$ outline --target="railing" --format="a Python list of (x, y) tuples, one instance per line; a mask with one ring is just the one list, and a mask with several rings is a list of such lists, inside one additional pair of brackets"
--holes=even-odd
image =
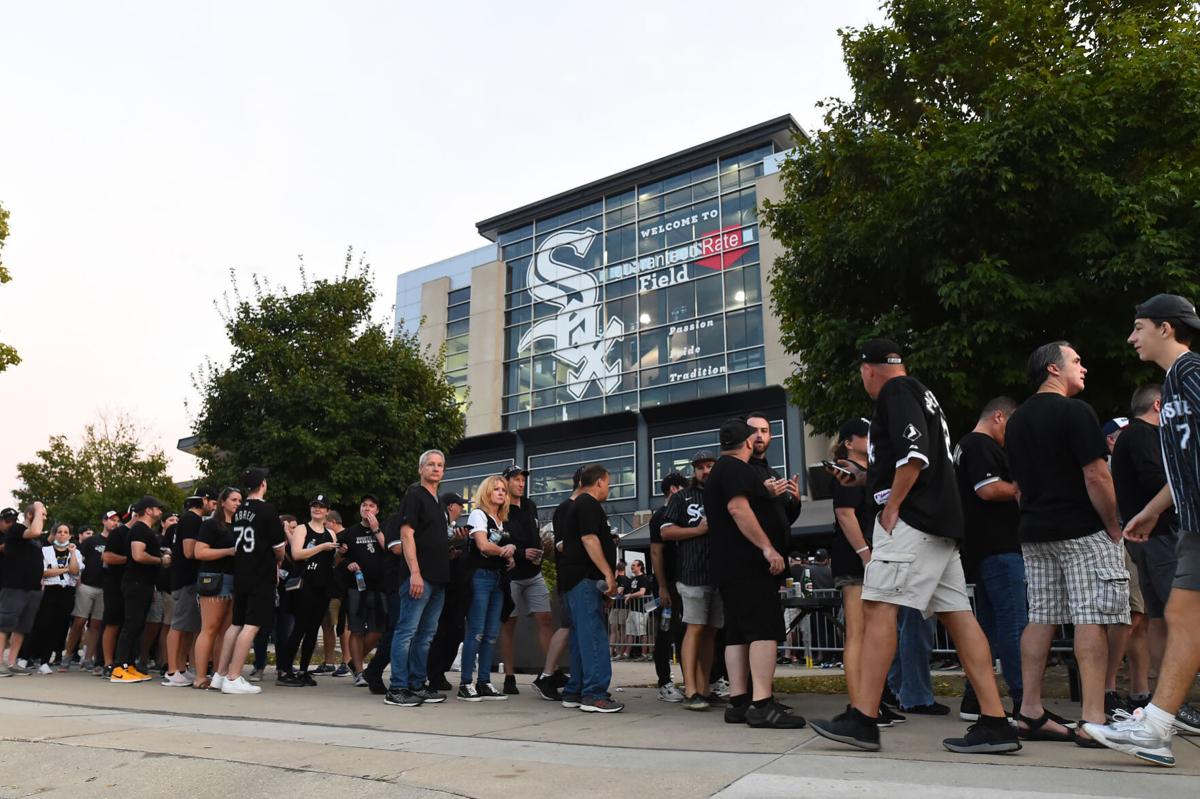
[[(614, 660), (652, 660), (654, 647), (662, 619), (661, 610), (657, 596), (643, 596), (632, 598), (617, 597), (608, 612), (609, 640), (610, 652)], [(672, 608), (674, 614), (680, 609)]]

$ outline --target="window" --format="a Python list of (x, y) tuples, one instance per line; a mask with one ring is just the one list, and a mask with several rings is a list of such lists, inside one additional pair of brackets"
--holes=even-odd
[(486, 477), (501, 474), (505, 468), (513, 464), (513, 459), (506, 459), (461, 466), (449, 466), (445, 469), (440, 491), (457, 493), (470, 503), (478, 487)]
[(527, 463), (530, 471), (527, 493), (540, 507), (553, 507), (569, 496), (573, 488), (573, 477), (576, 470), (585, 464), (600, 463), (610, 471), (609, 500), (636, 498), (636, 445), (633, 441), (548, 454), (530, 456)]
[(448, 293), (447, 317), (448, 321), (444, 368), (447, 380), (454, 387), (456, 398), (460, 404), (465, 403), (467, 395), (469, 328), (470, 318), (470, 286), (464, 288), (452, 290)]
[[(718, 429), (710, 429), (669, 436), (654, 438), (652, 442), (653, 461), (652, 492), (654, 496), (661, 496), (661, 480), (672, 471), (678, 471), (689, 477), (692, 471), (691, 458), (700, 451), (709, 449), (715, 456), (720, 453)], [(782, 475), (787, 473), (785, 449), (784, 424), (783, 420), (772, 420), (770, 424), (772, 439), (767, 452), (768, 464)]]

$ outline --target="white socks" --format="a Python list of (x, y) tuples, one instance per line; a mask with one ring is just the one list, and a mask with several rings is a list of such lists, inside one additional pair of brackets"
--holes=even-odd
[(1144, 718), (1161, 732), (1165, 733), (1174, 730), (1174, 726), (1175, 716), (1166, 712), (1155, 705), (1151, 703), (1144, 708)]

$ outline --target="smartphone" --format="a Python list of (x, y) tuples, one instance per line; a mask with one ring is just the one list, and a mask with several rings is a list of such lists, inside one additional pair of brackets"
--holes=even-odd
[(847, 476), (853, 476), (851, 471), (830, 460), (823, 460), (822, 465), (828, 469), (838, 472)]

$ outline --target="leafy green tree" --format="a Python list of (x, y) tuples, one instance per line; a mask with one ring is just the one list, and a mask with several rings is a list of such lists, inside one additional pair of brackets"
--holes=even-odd
[(83, 523), (98, 524), (100, 515), (107, 510), (124, 511), (127, 505), (146, 494), (154, 495), (174, 510), (181, 510), (184, 495), (167, 473), (167, 458), (161, 449), (146, 449), (138, 426), (128, 417), (121, 416), (112, 421), (102, 418), (99, 423), (86, 425), (80, 444), (76, 447), (63, 435), (52, 436), (46, 448), (37, 452), (35, 461), (18, 464), (17, 469), (22, 485), (12, 493), (22, 505), (38, 499), (46, 503), (50, 519), (76, 525)]
[(354, 515), (362, 492), (377, 494), (386, 514), (416, 477), (419, 454), (428, 448), (451, 449), (462, 437), (466, 422), (441, 368), (440, 353), (422, 353), (414, 334), (390, 332), (369, 318), (376, 295), (368, 265), (360, 263), (352, 275), (352, 255), (348, 253), (341, 278), (309, 283), (301, 265), (302, 290), (295, 293), (270, 288), (254, 278), (254, 299), (242, 298), (236, 289), (223, 314), (233, 353), (227, 365), (207, 364), (195, 378), (201, 404), (194, 425), (205, 473), (220, 484), (237, 485), (237, 476), (251, 464), (270, 468), (269, 497), (279, 508), (301, 512), (318, 492), (332, 498), (333, 506)]
[(1125, 0), (889, 0), (886, 24), (840, 32), (854, 97), (825, 103), (824, 126), (782, 170), (786, 198), (765, 208), (765, 222), (786, 247), (771, 285), (787, 351), (796, 354), (799, 368), (788, 384), (812, 425), (825, 432), (868, 405), (855, 368), (858, 345), (881, 334), (908, 348), (910, 368), (936, 391), (958, 432), (973, 423), (981, 403), (1002, 391), (1024, 397), (1026, 357), (1037, 345), (1061, 338), (1072, 340), (1089, 368), (1087, 398), (1102, 415), (1122, 411), (1136, 382), (1154, 378), (1125, 345), (1135, 304), (1158, 291), (1200, 296), (1200, 28), (1196, 3)]
[[(0, 372), (5, 371), (8, 367), (18, 365), (21, 360), (14, 348), (0, 341)], [(0, 204), (0, 252), (2, 252), (4, 244), (9, 234), (9, 228), (8, 224), (9, 212)], [(11, 275), (0, 260), (0, 284), (8, 283), (11, 279)]]

